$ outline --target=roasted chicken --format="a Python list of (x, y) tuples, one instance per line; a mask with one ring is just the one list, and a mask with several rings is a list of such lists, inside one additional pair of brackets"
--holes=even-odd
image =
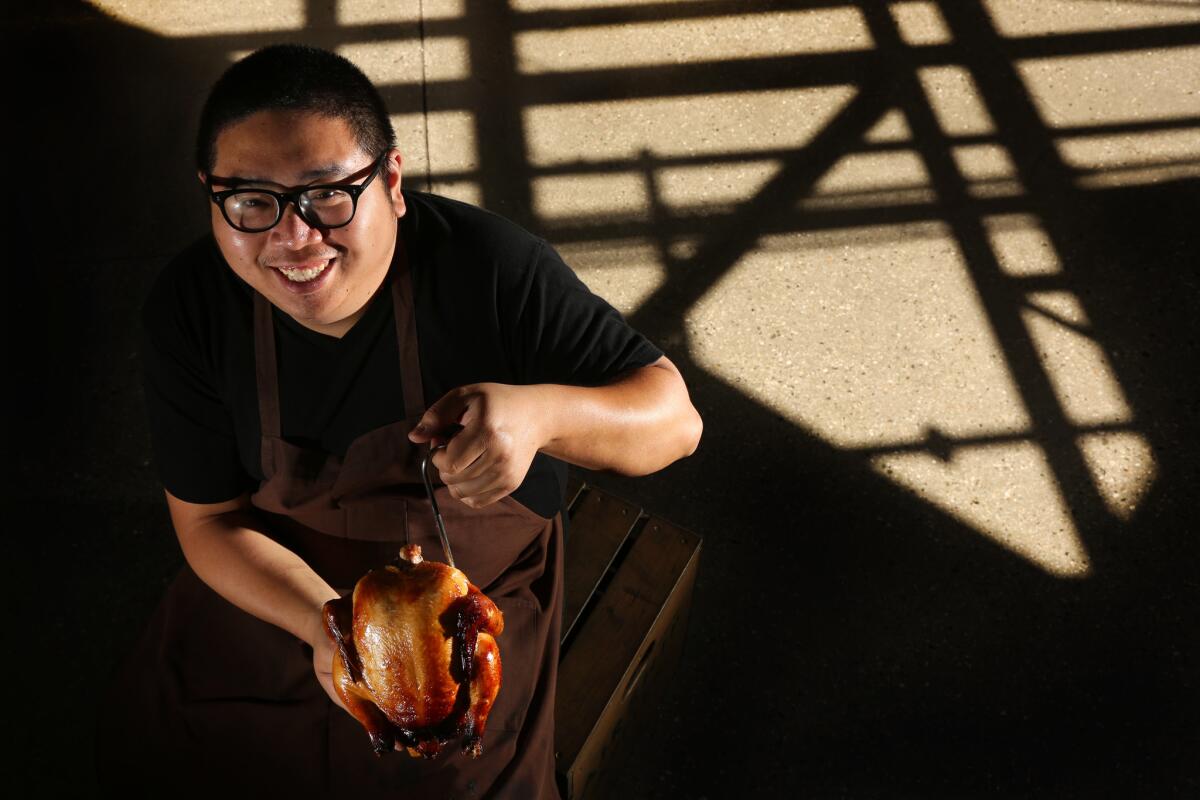
[(436, 757), (447, 743), (461, 738), (463, 753), (479, 756), (486, 722), (501, 683), (501, 660), (495, 637), (503, 631), (503, 615), (494, 604), (457, 569), (445, 564), (423, 561), (420, 546), (407, 545), (392, 565), (370, 571), (358, 581), (351, 595), (324, 604), (325, 629), (336, 645), (332, 668), (333, 682), (338, 696), (366, 730), (377, 755), (403, 746), (411, 756)]

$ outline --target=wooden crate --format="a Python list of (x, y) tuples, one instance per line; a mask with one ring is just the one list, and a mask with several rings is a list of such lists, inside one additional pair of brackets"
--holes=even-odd
[(568, 491), (570, 520), (565, 551), (565, 595), (562, 644), (556, 701), (556, 767), (560, 790), (565, 800), (592, 800), (606, 797), (607, 780), (616, 772), (632, 739), (630, 735), (679, 662), (701, 546), (701, 537), (644, 512), (632, 504), (582, 482), (573, 475)]

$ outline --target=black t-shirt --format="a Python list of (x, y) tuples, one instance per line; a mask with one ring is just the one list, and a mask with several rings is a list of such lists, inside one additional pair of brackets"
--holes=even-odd
[[(479, 382), (599, 385), (626, 370), (654, 363), (663, 352), (626, 324), (617, 311), (586, 288), (548, 243), (494, 214), (436, 195), (405, 191), (408, 212), (398, 223), (409, 253), (422, 377), (427, 407), (453, 388)], [(161, 482), (176, 497), (194, 503), (223, 502), (255, 489), (263, 478), (259, 457), (260, 427), (253, 342), (252, 289), (226, 264), (211, 234), (197, 241), (163, 269), (142, 306), (144, 386), (154, 454)], [(343, 457), (352, 439), (404, 418), (401, 375), (391, 291), (379, 291), (357, 323), (340, 339), (310, 330), (273, 307), (277, 343), (282, 436), (290, 442)], [(514, 498), (546, 518), (561, 508), (566, 465), (539, 452)]]

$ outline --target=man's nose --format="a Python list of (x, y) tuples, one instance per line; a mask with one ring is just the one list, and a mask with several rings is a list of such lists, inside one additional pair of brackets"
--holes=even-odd
[(282, 217), (279, 222), (271, 231), (273, 237), (281, 244), (290, 249), (300, 249), (321, 238), (320, 230), (309, 225), (301, 216), (295, 204), (290, 202), (284, 208)]

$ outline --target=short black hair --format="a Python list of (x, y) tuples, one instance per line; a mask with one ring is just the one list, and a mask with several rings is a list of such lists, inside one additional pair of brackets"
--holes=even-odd
[(225, 128), (260, 111), (276, 109), (306, 111), (346, 120), (361, 148), (368, 155), (377, 156), (395, 145), (395, 133), (379, 92), (361, 70), (344, 57), (328, 51), (303, 45), (281, 44), (261, 48), (230, 66), (214, 84), (201, 112), (195, 153), (198, 170), (210, 175), (216, 161), (216, 139)]

